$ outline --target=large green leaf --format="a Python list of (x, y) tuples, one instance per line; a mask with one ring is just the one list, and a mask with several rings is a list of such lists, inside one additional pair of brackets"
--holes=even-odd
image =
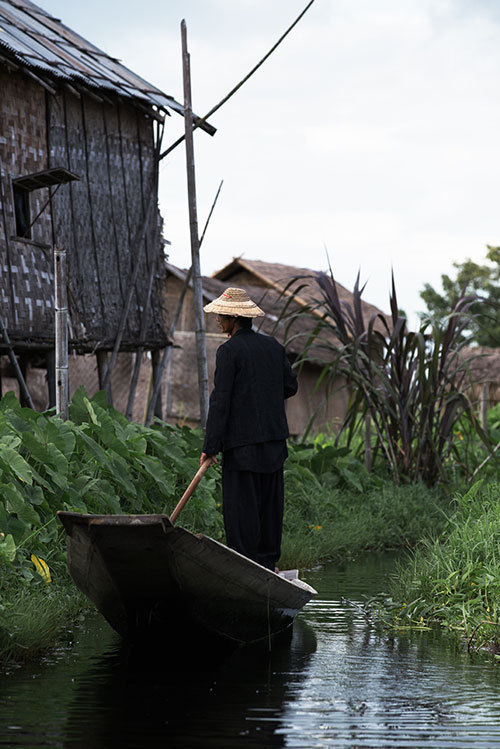
[(10, 562), (14, 561), (16, 554), (16, 545), (13, 537), (10, 533), (4, 538), (0, 538), (0, 556)]
[(9, 471), (21, 481), (31, 485), (33, 480), (33, 472), (28, 462), (14, 449), (4, 444), (0, 444), (0, 466), (5, 472)]

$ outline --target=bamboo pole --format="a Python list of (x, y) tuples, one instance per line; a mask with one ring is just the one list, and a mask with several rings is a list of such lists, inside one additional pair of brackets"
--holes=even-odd
[(186, 23), (183, 18), (181, 25), (184, 96), (184, 112), (187, 180), (189, 212), (191, 247), (195, 328), (200, 412), (200, 422), (203, 429), (205, 427), (208, 411), (208, 375), (205, 336), (205, 327), (203, 309), (203, 296), (200, 266), (195, 174), (193, 135), (193, 120), (191, 94), (190, 57), (187, 47), (187, 34)]
[(35, 409), (23, 375), (18, 361), (12, 346), (6, 329), (2, 318), (0, 315), (0, 329), (5, 345), (7, 346), (9, 358), (14, 368), (19, 383), (20, 389), (30, 408)]
[[(315, 0), (311, 0), (304, 9), (286, 31), (278, 40), (266, 54), (239, 83), (217, 104), (201, 118), (197, 118), (196, 122), (191, 126), (192, 130), (196, 129), (207, 123), (207, 120), (231, 98), (249, 79), (263, 64), (270, 56), (298, 23), (312, 5)], [(182, 136), (158, 156), (160, 161), (176, 148), (176, 147), (182, 143), (186, 136)]]
[(68, 418), (68, 397), (69, 393), (68, 380), (68, 317), (66, 271), (66, 249), (54, 248), (54, 270), (55, 292), (55, 363), (56, 385), (56, 413), (65, 420)]

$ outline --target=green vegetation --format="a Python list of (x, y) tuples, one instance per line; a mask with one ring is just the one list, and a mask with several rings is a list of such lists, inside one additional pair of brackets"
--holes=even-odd
[(470, 259), (460, 262), (452, 263), (456, 271), (455, 279), (446, 274), (441, 276), (442, 293), (438, 292), (429, 284), (425, 284), (424, 288), (420, 295), (427, 307), (428, 312), (425, 316), (430, 316), (436, 321), (443, 322), (454, 308), (466, 289), (468, 293), (474, 293), (479, 298), (471, 305), (469, 322), (467, 328), (476, 343), (483, 346), (498, 347), (500, 343), (500, 247), (487, 246), (486, 260), (485, 264), (478, 264)]
[(434, 539), (425, 541), (412, 553), (410, 562), (400, 568), (394, 580), (391, 599), (385, 606), (390, 625), (398, 628), (419, 628), (437, 625), (456, 633), (467, 642), (469, 649), (487, 647), (499, 654), (500, 628), (500, 485), (497, 481), (485, 484), (481, 479), (466, 492), (455, 497), (455, 510), (442, 533)]
[(467, 423), (481, 439), (487, 442), (465, 392), (468, 373), (466, 364), (460, 355), (473, 298), (460, 296), (452, 312), (442, 325), (425, 320), (416, 333), (408, 330), (405, 317), (400, 314), (393, 280), (390, 301), (391, 316), (374, 315), (368, 320), (362, 305), (362, 291), (357, 278), (351, 302), (341, 301), (333, 275), (320, 274), (316, 277), (319, 299), (306, 310), (284, 316), (290, 332), (297, 315), (309, 314), (316, 326), (309, 339), (299, 363), (312, 362), (324, 366), (317, 385), (325, 387), (327, 396), (338, 386), (339, 379), (349, 385), (349, 404), (338, 438), (346, 434), (348, 447), (358, 440), (359, 447), (364, 448), (360, 435), (370, 420), (372, 464), (386, 466), (396, 483), (408, 481), (422, 481), (428, 486), (453, 479), (453, 470), (460, 441), (456, 426), (460, 423)]
[[(52, 643), (60, 630), (88, 605), (68, 577), (65, 560), (65, 534), (56, 517), (58, 509), (96, 513), (170, 513), (198, 468), (203, 436), (201, 431), (156, 423), (151, 429), (130, 422), (107, 405), (102, 393), (89, 400), (83, 390), (77, 392), (70, 406), (70, 420), (65, 422), (51, 414), (40, 414), (22, 407), (10, 393), (0, 403), (0, 657), (25, 658)], [(289, 446), (290, 457), (286, 465), (286, 505), (282, 567), (307, 566), (366, 548), (380, 548), (414, 542), (440, 522), (439, 496), (422, 485), (395, 486), (389, 476), (368, 472), (348, 447), (334, 447), (333, 440), (320, 435), (313, 444)], [(224, 540), (221, 511), (220, 466), (213, 466), (182, 513), (182, 526)]]
[[(65, 553), (65, 534), (55, 515), (58, 510), (95, 513), (170, 513), (199, 466), (202, 438), (201, 431), (157, 425), (152, 430), (130, 422), (108, 406), (102, 393), (89, 400), (81, 389), (75, 395), (70, 407), (70, 420), (65, 422), (53, 415), (41, 414), (20, 406), (11, 392), (0, 401), (0, 654), (3, 658), (29, 656), (52, 641), (55, 633), (87, 605), (70, 580), (66, 570)], [(199, 486), (195, 495), (183, 511), (183, 526), (193, 530), (203, 530), (213, 537), (221, 539), (223, 532), (222, 518), (216, 504), (220, 472), (215, 467)]]
[(446, 505), (442, 493), (421, 483), (401, 485), (395, 484), (390, 477), (367, 471), (347, 447), (337, 447), (320, 435), (312, 445), (296, 445), (291, 451), (285, 469), (286, 503), (281, 567), (308, 567), (322, 560), (349, 556), (365, 549), (397, 548), (413, 545), (425, 535), (442, 526), (444, 521), (443, 509)]

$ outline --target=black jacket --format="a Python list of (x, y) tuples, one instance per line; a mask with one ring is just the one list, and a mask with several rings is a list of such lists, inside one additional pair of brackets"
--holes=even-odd
[(283, 347), (274, 338), (241, 328), (217, 350), (214, 389), (211, 393), (204, 448), (206, 455), (214, 455), (221, 451), (244, 445), (286, 439), (289, 435), (284, 404), (284, 400), (297, 392), (297, 376), (291, 369)]

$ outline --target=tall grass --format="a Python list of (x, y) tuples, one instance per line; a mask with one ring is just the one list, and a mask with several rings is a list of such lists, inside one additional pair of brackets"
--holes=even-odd
[(500, 484), (496, 482), (485, 484), (480, 480), (467, 493), (455, 496), (455, 512), (451, 515), (441, 536), (424, 542), (413, 552), (408, 563), (398, 570), (392, 585), (392, 602), (388, 608), (394, 626), (430, 625), (437, 624), (457, 633), (465, 639), (469, 648), (488, 646), (496, 652), (500, 638)]
[(438, 490), (428, 488), (423, 483), (400, 486), (387, 479), (378, 486), (372, 486), (361, 492), (352, 487), (333, 488), (319, 481), (291, 481), (288, 476), (282, 555), (279, 563), (281, 568), (296, 567), (309, 567), (321, 561), (349, 558), (363, 550), (393, 549), (413, 546), (424, 536), (442, 528), (445, 521), (443, 509), (447, 504)]
[(32, 580), (30, 585), (21, 584), (14, 568), (0, 561), (0, 663), (28, 660), (56, 643), (65, 627), (75, 621), (79, 614), (90, 609), (89, 602), (73, 583), (63, 565), (56, 565), (52, 567), (53, 582), (47, 586), (40, 578)]

